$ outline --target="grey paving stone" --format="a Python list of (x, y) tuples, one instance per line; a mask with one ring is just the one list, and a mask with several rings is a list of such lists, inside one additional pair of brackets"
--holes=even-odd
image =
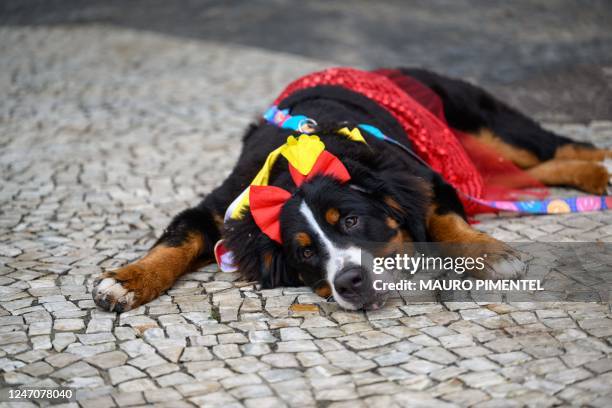
[(20, 368), (20, 372), (21, 371), (31, 376), (35, 377), (39, 377), (47, 375), (54, 371), (54, 368), (46, 362), (38, 362), (32, 363), (27, 365)]
[(180, 361), (194, 361), (209, 360), (213, 359), (213, 355), (211, 353), (207, 348), (200, 346), (194, 347), (186, 347), (183, 352), (181, 356)]
[(106, 343), (95, 345), (82, 345), (79, 343), (72, 343), (66, 348), (66, 352), (74, 354), (84, 358), (90, 357), (98, 354), (111, 351), (115, 349), (116, 345), (115, 343)]
[(119, 347), (124, 351), (131, 357), (134, 357), (145, 354), (150, 354), (154, 353), (154, 348), (147, 344), (141, 339), (133, 339), (135, 340), (130, 340), (119, 344)]
[(280, 399), (276, 397), (261, 397), (257, 398), (249, 398), (244, 401), (245, 406), (248, 408), (267, 408), (286, 407), (287, 405)]
[(157, 378), (156, 380), (159, 385), (163, 387), (171, 386), (175, 385), (188, 383), (193, 382), (194, 378), (184, 373), (177, 372), (170, 374)]
[(112, 384), (115, 385), (124, 381), (133, 380), (137, 378), (141, 378), (147, 376), (143, 372), (133, 367), (123, 365), (125, 366), (114, 367), (109, 369), (108, 373)]
[(78, 362), (63, 368), (57, 371), (50, 375), (51, 377), (55, 377), (66, 380), (69, 380), (74, 377), (88, 377), (97, 375), (98, 371), (90, 365), (84, 362)]
[(159, 354), (151, 353), (149, 354), (145, 354), (129, 360), (129, 364), (134, 366), (140, 369), (144, 369), (166, 363), (168, 361), (157, 355)]
[(415, 353), (416, 356), (441, 364), (449, 364), (454, 362), (458, 359), (454, 354), (440, 347), (428, 347), (423, 349), (416, 352)]
[(179, 370), (179, 366), (177, 364), (169, 363), (164, 363), (147, 368), (146, 371), (151, 377), (157, 377), (161, 376), (175, 372)]
[(113, 367), (124, 366), (129, 357), (126, 354), (120, 351), (111, 351), (113, 352), (103, 353), (89, 358), (85, 361), (99, 368), (104, 369), (108, 369)]
[(274, 354), (269, 354), (261, 357), (261, 361), (273, 367), (281, 368), (294, 367), (298, 367), (299, 363), (292, 353), (272, 353)]
[(459, 379), (463, 382), (470, 387), (478, 388), (482, 388), (498, 384), (505, 382), (504, 378), (498, 374), (492, 371), (480, 371), (482, 372), (477, 372), (459, 375)]
[(88, 322), (86, 333), (111, 332), (113, 326), (113, 320), (109, 319), (92, 319)]
[(212, 350), (215, 355), (220, 359), (224, 359), (231, 358), (240, 357), (241, 355), (240, 351), (237, 345), (233, 344), (227, 344), (225, 345), (220, 345), (214, 346)]
[(460, 367), (472, 371), (485, 371), (498, 369), (499, 365), (483, 357), (478, 357), (474, 358), (461, 360), (458, 364)]
[(206, 394), (218, 391), (221, 387), (221, 383), (214, 381), (196, 381), (183, 384), (179, 384), (174, 387), (185, 397), (189, 397), (193, 396)]
[(80, 357), (72, 354), (66, 353), (57, 353), (59, 354), (54, 354), (46, 358), (45, 361), (57, 368), (62, 368), (74, 362), (79, 360)]
[(239, 333), (228, 333), (224, 334), (219, 334), (218, 337), (218, 342), (221, 344), (243, 344), (248, 342), (249, 341), (243, 334)]
[(298, 352), (313, 351), (317, 351), (318, 349), (312, 341), (308, 340), (295, 340), (291, 341), (285, 341), (277, 343), (277, 352)]
[(256, 356), (260, 356), (265, 355), (271, 353), (271, 349), (269, 345), (261, 343), (250, 343), (245, 345), (241, 346), (241, 351), (246, 355)]
[(77, 331), (82, 329), (85, 327), (82, 319), (59, 319), (54, 321), (54, 330), (59, 331)]
[(245, 357), (226, 360), (226, 363), (230, 366), (232, 370), (242, 373), (252, 373), (261, 371), (269, 368), (269, 365), (259, 361), (255, 358), (251, 356), (247, 356)]
[(400, 366), (404, 369), (418, 374), (427, 374), (441, 369), (445, 366), (425, 360), (413, 358), (406, 363)]
[(587, 370), (580, 368), (573, 369), (568, 369), (561, 371), (547, 374), (545, 378), (551, 381), (563, 384), (569, 384), (591, 377), (591, 374)]
[(125, 382), (118, 385), (118, 390), (121, 392), (136, 392), (141, 391), (154, 390), (157, 388), (154, 383), (150, 380), (146, 378), (137, 379)]
[(443, 336), (438, 339), (442, 345), (446, 348), (453, 348), (470, 346), (474, 344), (472, 336), (464, 334), (457, 334), (455, 335), (451, 335)]

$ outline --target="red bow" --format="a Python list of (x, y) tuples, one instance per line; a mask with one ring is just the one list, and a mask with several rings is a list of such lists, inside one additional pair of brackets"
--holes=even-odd
[[(256, 223), (263, 233), (276, 242), (282, 243), (280, 227), (280, 214), (283, 206), (291, 196), (291, 193), (279, 187), (271, 186), (261, 186), (251, 185), (249, 191), (249, 203), (251, 213)], [(309, 173), (305, 177), (289, 163), (289, 170), (295, 184), (299, 187), (306, 181), (311, 179), (317, 175), (325, 175), (334, 177), (343, 183), (350, 180), (350, 176), (346, 168), (337, 157), (327, 151), (322, 151)]]

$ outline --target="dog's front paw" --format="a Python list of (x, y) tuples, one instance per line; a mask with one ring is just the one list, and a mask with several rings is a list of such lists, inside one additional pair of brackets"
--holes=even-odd
[(513, 251), (502, 254), (493, 255), (491, 260), (487, 260), (485, 263), (487, 266), (487, 279), (492, 279), (496, 280), (503, 279), (518, 279), (522, 277), (526, 274), (527, 266), (522, 260), (519, 254)]
[(522, 259), (521, 254), (507, 245), (500, 242), (493, 245), (487, 245), (482, 258), (484, 258), (484, 268), (471, 274), (480, 279), (490, 279), (494, 280), (509, 279), (518, 279), (522, 277), (526, 274), (527, 267), (525, 263)]
[(100, 307), (105, 310), (118, 312), (119, 313), (130, 310), (138, 306), (151, 300), (156, 297), (155, 288), (150, 287), (151, 283), (144, 278), (147, 274), (143, 267), (136, 264), (132, 264), (113, 272), (108, 272), (101, 275), (94, 281), (94, 286), (92, 292), (94, 302)]

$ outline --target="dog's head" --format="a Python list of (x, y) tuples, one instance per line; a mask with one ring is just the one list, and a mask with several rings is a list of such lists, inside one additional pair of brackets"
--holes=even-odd
[(351, 176), (351, 181), (343, 183), (331, 176), (316, 176), (294, 189), (280, 211), (280, 226), (281, 242), (276, 242), (261, 232), (251, 214), (247, 212), (242, 219), (227, 223), (226, 242), (245, 279), (259, 280), (264, 288), (308, 285), (325, 298), (331, 295), (345, 309), (378, 308), (384, 301), (384, 294), (373, 289), (374, 275), (368, 262), (362, 262), (363, 257), (388, 256), (400, 251), (405, 241), (425, 241), (425, 226), (426, 208), (429, 198), (424, 180), (411, 174), (375, 169), (346, 158), (343, 162)]

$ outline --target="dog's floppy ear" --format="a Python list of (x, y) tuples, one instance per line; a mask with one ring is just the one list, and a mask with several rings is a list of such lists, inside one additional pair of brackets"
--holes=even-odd
[(248, 211), (242, 219), (229, 221), (226, 228), (225, 236), (227, 248), (233, 252), (234, 262), (238, 265), (240, 273), (244, 279), (251, 281), (259, 281), (263, 288), (272, 288), (280, 286), (295, 286), (299, 284), (297, 278), (293, 278), (287, 269), (283, 249), (281, 245), (271, 239), (261, 231)]
[(286, 267), (286, 264), (282, 248), (274, 242), (274, 246), (264, 250), (260, 255), (260, 282), (263, 289), (273, 288), (281, 286), (295, 286), (295, 282), (292, 282)]
[(427, 239), (425, 222), (427, 211), (431, 198), (431, 186), (423, 178), (413, 175), (409, 172), (390, 168), (373, 171), (354, 161), (346, 160), (345, 164), (351, 175), (351, 187), (368, 195), (379, 199), (382, 209), (389, 215), (400, 223), (409, 233), (415, 242), (423, 242)]

